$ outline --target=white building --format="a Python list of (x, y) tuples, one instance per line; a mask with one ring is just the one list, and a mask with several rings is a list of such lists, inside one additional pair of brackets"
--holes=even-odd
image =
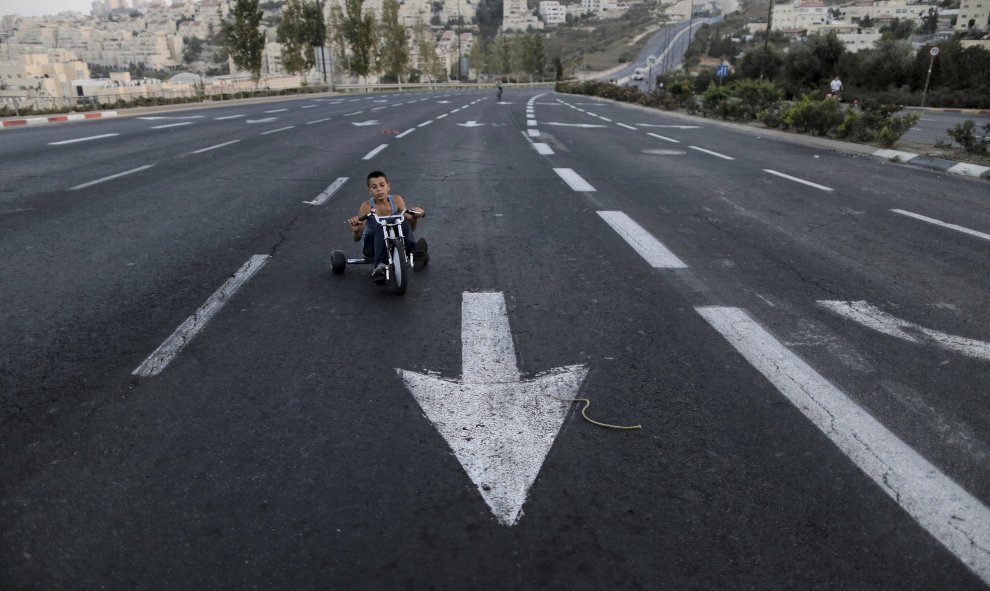
[(526, 0), (503, 0), (503, 18), (501, 30), (506, 31), (518, 30), (523, 31), (531, 29), (542, 29), (544, 24), (539, 18), (532, 14), (527, 5)]
[(986, 31), (990, 30), (990, 0), (961, 0), (958, 18), (956, 23), (955, 30), (960, 31), (965, 31), (971, 29)]
[(71, 80), (90, 77), (88, 66), (69, 51), (55, 49), (44, 53), (35, 53), (18, 55), (7, 52), (0, 54), (0, 85), (3, 89), (0, 93), (9, 96), (52, 96), (59, 97), (72, 94)]
[[(923, 22), (922, 17), (927, 14), (927, 5), (909, 4), (903, 0), (863, 0), (843, 5), (828, 6), (817, 0), (797, 0), (793, 2), (783, 2), (774, 5), (772, 30), (792, 31), (803, 30), (811, 34), (826, 30), (834, 26), (844, 27), (857, 26), (868, 17), (874, 23), (881, 24), (895, 19), (906, 20), (913, 20), (919, 25)], [(990, 0), (965, 0), (975, 2), (990, 2)]]
[(566, 23), (567, 10), (565, 6), (560, 4), (559, 0), (541, 0), (539, 3), (539, 14), (541, 18), (546, 26), (555, 26)]

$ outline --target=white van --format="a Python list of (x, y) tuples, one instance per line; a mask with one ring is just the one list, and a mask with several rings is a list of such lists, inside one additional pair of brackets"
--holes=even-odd
[(633, 73), (632, 78), (634, 80), (644, 80), (645, 78), (645, 70), (642, 68), (636, 68)]

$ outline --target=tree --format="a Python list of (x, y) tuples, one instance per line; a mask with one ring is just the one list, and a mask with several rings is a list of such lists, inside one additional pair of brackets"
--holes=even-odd
[(480, 75), (487, 70), (486, 68), (488, 61), (486, 54), (487, 46), (480, 37), (472, 43), (469, 58), (470, 63), (478, 73)]
[(372, 65), (372, 49), (375, 44), (374, 36), (375, 20), (373, 14), (362, 14), (363, 0), (345, 0), (345, 7), (346, 13), (343, 20), (343, 35), (351, 51), (348, 67), (351, 75), (367, 77), (371, 71)]
[[(339, 63), (340, 60), (344, 60), (345, 66), (350, 63), (347, 51), (347, 43), (344, 34), (344, 17), (343, 12), (339, 4), (333, 4), (330, 9), (329, 20), (329, 40), (334, 56), (334, 60)], [(349, 71), (349, 66), (345, 68)]]
[(281, 16), (281, 21), (277, 30), (277, 40), (282, 46), (282, 63), (287, 71), (301, 74), (310, 70), (315, 66), (315, 57), (313, 48), (323, 46), (325, 42), (325, 28), (318, 3), (305, 0), (288, 0)]
[(922, 20), (921, 31), (926, 34), (933, 35), (937, 32), (938, 27), (939, 15), (936, 8), (929, 8), (926, 14), (922, 16)]
[(895, 19), (889, 25), (885, 26), (880, 29), (882, 39), (908, 39), (914, 31), (916, 26), (914, 21), (910, 19)]
[(381, 45), (379, 51), (380, 67), (387, 77), (402, 81), (402, 75), (406, 72), (409, 61), (409, 55), (405, 28), (400, 23), (398, 17), (399, 6), (397, 0), (385, 0), (382, 7), (381, 38)]
[(282, 13), (282, 19), (277, 31), (277, 40), (281, 45), (282, 63), (287, 72), (301, 74), (311, 69), (315, 62), (310, 46), (306, 29), (311, 25), (305, 21), (304, 13), (303, 0), (288, 0)]
[(858, 69), (859, 75), (858, 85), (870, 90), (885, 90), (902, 86), (910, 81), (912, 64), (914, 59), (913, 50), (909, 41), (892, 38), (883, 38), (876, 42), (873, 49), (860, 52), (862, 61)]
[(199, 59), (203, 49), (203, 43), (197, 36), (193, 36), (187, 39), (183, 51), (183, 61), (188, 64), (189, 64)]
[(493, 54), (494, 58), (495, 71), (497, 75), (502, 76), (510, 74), (513, 70), (514, 63), (513, 58), (513, 50), (510, 38), (504, 34), (500, 34), (495, 38)]
[(257, 83), (260, 77), (265, 40), (265, 34), (259, 27), (263, 13), (259, 9), (259, 0), (235, 0), (234, 6), (230, 13), (230, 20), (225, 20), (221, 25), (221, 35), (226, 49), (234, 63), (239, 69), (251, 72), (253, 80)]
[(542, 76), (545, 69), (547, 60), (542, 37), (539, 33), (535, 32), (518, 38), (519, 61), (518, 62), (522, 71), (530, 76), (535, 75)]
[(436, 53), (436, 41), (431, 31), (425, 24), (421, 18), (418, 18), (414, 28), (414, 32), (419, 59), (419, 63), (422, 75), (432, 81), (436, 81), (446, 75), (443, 70)]

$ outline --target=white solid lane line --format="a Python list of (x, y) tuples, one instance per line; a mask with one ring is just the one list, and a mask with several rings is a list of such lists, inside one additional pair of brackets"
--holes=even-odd
[(191, 152), (191, 154), (197, 154), (212, 150), (239, 142), (241, 140), (233, 140), (198, 150)]
[(189, 317), (140, 365), (133, 371), (131, 375), (146, 376), (156, 375), (162, 371), (224, 305), (234, 295), (238, 289), (263, 267), (270, 257), (266, 255), (254, 255), (207, 300), (194, 314)]
[(651, 136), (658, 139), (673, 143), (680, 143), (679, 140), (678, 140), (657, 134), (653, 133), (647, 133), (647, 135)]
[(387, 148), (388, 144), (382, 144), (377, 147), (370, 152), (361, 159), (365, 160), (369, 160), (386, 148)]
[(106, 177), (71, 187), (67, 190), (71, 191), (80, 189), (104, 182), (110, 180), (118, 178), (145, 170), (155, 166), (153, 165), (146, 165), (140, 167)]
[(214, 120), (226, 120), (245, 117), (245, 115), (243, 114), (238, 114), (236, 115), (225, 116), (219, 117), (215, 117)]
[(720, 153), (694, 146), (689, 146), (689, 148), (698, 151), (727, 160), (734, 160), (734, 158)]
[(582, 192), (593, 192), (597, 190), (572, 169), (568, 168), (554, 168), (553, 170), (570, 186), (572, 190)]
[(309, 125), (327, 121), (331, 120), (331, 118), (324, 118), (312, 121), (306, 123), (306, 125)]
[(616, 123), (616, 125), (632, 130), (637, 131), (639, 130), (635, 127), (622, 123)]
[(654, 268), (687, 268), (686, 264), (675, 255), (653, 236), (622, 211), (597, 211), (598, 215), (607, 223), (643, 258)]
[(792, 176), (769, 169), (764, 169), (764, 172), (809, 186), (825, 191), (831, 192), (833, 189), (829, 187), (818, 184)]
[(915, 213), (899, 209), (892, 209), (893, 212), (910, 217), (936, 225), (954, 230), (987, 240), (990, 240), (990, 234), (987, 234), (961, 226), (945, 222), (932, 218)]
[(258, 135), (266, 135), (275, 133), (291, 129), (295, 127), (296, 126), (289, 126), (285, 127), (271, 130), (264, 132), (262, 132)]
[(695, 308), (748, 362), (762, 374), (807, 418), (888, 495), (935, 538), (965, 564), (986, 583), (990, 583), (990, 510), (984, 505), (902, 441), (857, 404), (784, 346), (739, 308), (713, 307)]
[(162, 129), (176, 127), (181, 126), (192, 125), (194, 122), (187, 121), (183, 122), (162, 125), (156, 126), (152, 126), (151, 129)]
[(349, 177), (339, 177), (319, 195), (311, 201), (304, 201), (303, 203), (314, 205), (321, 205), (327, 201), (336, 191), (346, 183)]
[(47, 145), (62, 145), (94, 140), (103, 138), (112, 137), (119, 135), (118, 133), (111, 133), (109, 134), (104, 134), (100, 135), (61, 141), (55, 142), (51, 142)]

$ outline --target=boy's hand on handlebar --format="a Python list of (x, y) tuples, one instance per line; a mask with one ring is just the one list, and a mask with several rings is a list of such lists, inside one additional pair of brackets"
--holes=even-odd
[(416, 218), (420, 218), (425, 217), (425, 210), (420, 207), (414, 207), (407, 210)]
[(352, 228), (356, 228), (360, 223), (359, 217), (358, 216), (354, 216), (350, 218), (347, 221)]

